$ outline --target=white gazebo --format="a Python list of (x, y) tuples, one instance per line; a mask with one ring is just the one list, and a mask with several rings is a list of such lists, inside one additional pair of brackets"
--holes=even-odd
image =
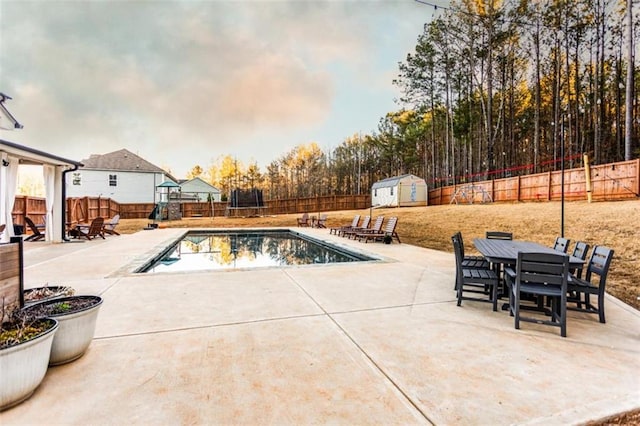
[(0, 172), (0, 224), (6, 224), (6, 228), (1, 238), (0, 242), (7, 242), (14, 233), (12, 213), (17, 187), (18, 166), (22, 164), (27, 165), (41, 165), (43, 170), (46, 204), (46, 218), (45, 241), (54, 242), (62, 242), (64, 238), (66, 218), (65, 187), (65, 174), (82, 166), (82, 163), (60, 157), (22, 145), (0, 139), (0, 155), (1, 159)]

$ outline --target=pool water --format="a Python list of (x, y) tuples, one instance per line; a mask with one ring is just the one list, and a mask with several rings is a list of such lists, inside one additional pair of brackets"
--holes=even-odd
[(137, 272), (154, 273), (257, 268), (315, 264), (323, 264), (374, 260), (373, 258), (319, 241), (288, 230), (253, 230), (249, 231), (205, 231), (189, 232), (177, 242), (171, 245)]

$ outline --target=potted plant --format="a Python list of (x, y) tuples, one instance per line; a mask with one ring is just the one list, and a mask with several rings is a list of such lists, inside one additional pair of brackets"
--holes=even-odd
[(50, 356), (49, 365), (60, 365), (75, 360), (83, 355), (93, 339), (98, 312), (103, 300), (100, 296), (72, 296), (38, 302), (23, 309), (28, 315), (38, 318), (51, 318), (57, 320), (59, 324), (59, 329), (54, 337)]
[(58, 329), (58, 323), (55, 319), (30, 317), (22, 311), (18, 310), (5, 314), (4, 305), (0, 316), (5, 320), (0, 322), (0, 411), (16, 405), (30, 397), (43, 380), (47, 370), (53, 339)]
[(54, 286), (44, 285), (46, 286), (27, 289), (23, 290), (23, 296), (25, 305), (30, 305), (35, 303), (41, 301), (70, 296), (74, 295), (75, 291), (72, 287), (64, 286)]

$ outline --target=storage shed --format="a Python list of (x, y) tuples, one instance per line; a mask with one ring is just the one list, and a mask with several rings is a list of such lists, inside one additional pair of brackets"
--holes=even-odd
[(373, 183), (371, 191), (371, 204), (375, 207), (394, 207), (417, 206), (426, 206), (428, 201), (428, 195), (427, 186), (425, 180), (409, 173), (401, 176), (392, 177)]

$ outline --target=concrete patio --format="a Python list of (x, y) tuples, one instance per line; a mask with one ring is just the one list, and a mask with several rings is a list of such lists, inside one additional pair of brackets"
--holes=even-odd
[(597, 316), (570, 311), (567, 338), (560, 338), (558, 329), (526, 323), (517, 331), (507, 311), (492, 312), (490, 304), (468, 301), (458, 308), (454, 299), (454, 255), (404, 244), (361, 243), (330, 235), (328, 230), (298, 228), (301, 232), (365, 251), (382, 259), (376, 262), (222, 272), (147, 275), (130, 272), (186, 230), (161, 229), (91, 241), (59, 244), (25, 243), (25, 287), (61, 284), (74, 287), (78, 294), (100, 294), (105, 300), (99, 315), (95, 338), (85, 356), (69, 364), (50, 368), (41, 386), (29, 400), (0, 414), (0, 424), (404, 424), (468, 425), (473, 424), (579, 424), (640, 407), (640, 313), (612, 297), (607, 298), (607, 324), (599, 324)]

